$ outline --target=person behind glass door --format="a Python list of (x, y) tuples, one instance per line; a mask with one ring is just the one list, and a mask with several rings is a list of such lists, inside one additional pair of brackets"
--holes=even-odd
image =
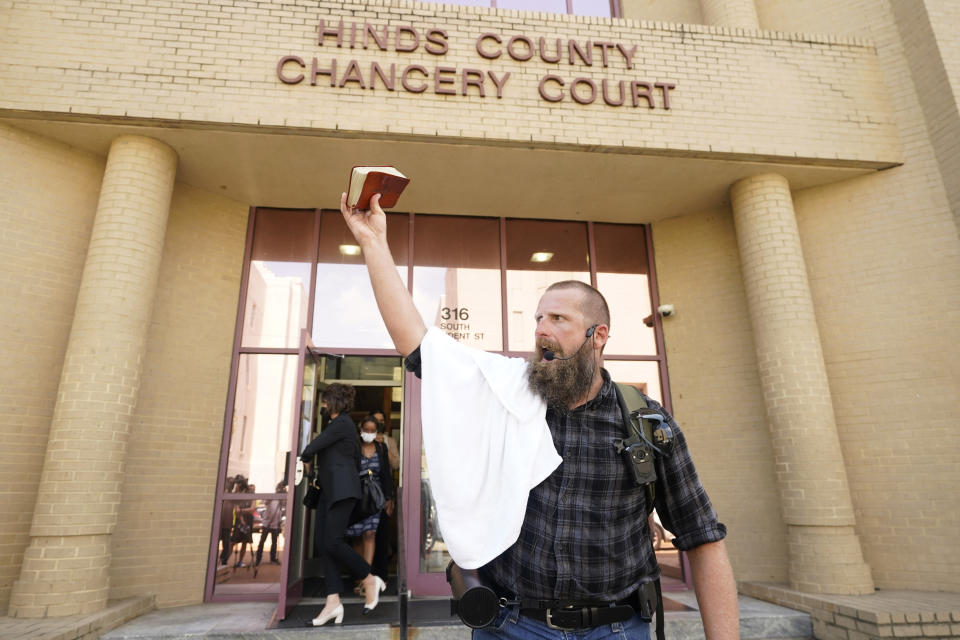
[[(241, 545), (238, 551), (238, 558), (233, 569), (248, 567), (244, 561), (248, 543), (253, 552), (252, 530), (254, 521), (255, 505), (254, 501), (245, 501), (238, 504), (235, 510), (235, 520), (232, 541)], [(242, 480), (237, 485), (237, 493), (254, 493), (256, 489), (255, 485), (247, 483), (246, 479), (239, 476)]]
[[(271, 540), (270, 555), (270, 564), (280, 564), (277, 558), (277, 542), (281, 524), (283, 500), (277, 499), (266, 500), (265, 510), (262, 521), (260, 540), (256, 554), (256, 565), (259, 566), (262, 560), (263, 552), (267, 537), (269, 536)], [(282, 493), (286, 491), (286, 484), (282, 481), (277, 484), (275, 489), (276, 493)]]
[[(377, 513), (354, 524), (347, 528), (347, 536), (361, 537), (363, 546), (363, 559), (372, 566), (376, 544), (377, 531), (383, 519), (384, 512), (388, 515), (393, 513), (393, 475), (390, 471), (390, 459), (387, 453), (387, 445), (377, 441), (377, 437), (380, 426), (372, 415), (368, 415), (360, 424), (360, 473), (371, 471), (379, 484), (387, 501), (383, 512)], [(387, 572), (380, 573), (374, 568), (373, 572), (377, 575), (383, 575)]]
[[(389, 499), (383, 511), (376, 531), (372, 567), (373, 572), (377, 575), (386, 576), (388, 572), (388, 566), (389, 560), (393, 553), (394, 540), (396, 540), (396, 528), (393, 521), (393, 514), (396, 508), (394, 499)], [(395, 439), (391, 436), (389, 426), (385, 422), (383, 412), (375, 411), (370, 414), (377, 423), (377, 431), (376, 442), (385, 444), (390, 468), (389, 480), (395, 487), (397, 479), (393, 476), (400, 469), (400, 458), (398, 446)]]
[(310, 442), (301, 454), (301, 461), (309, 464), (316, 455), (316, 470), (322, 494), (323, 526), (317, 533), (322, 536), (323, 561), (327, 594), (324, 609), (306, 626), (320, 626), (333, 619), (336, 625), (342, 623), (344, 612), (340, 597), (343, 586), (340, 576), (340, 563), (344, 564), (354, 579), (361, 580), (365, 595), (364, 615), (373, 610), (379, 602), (379, 594), (386, 588), (383, 579), (371, 572), (370, 565), (344, 541), (344, 535), (352, 512), (361, 494), (358, 470), (360, 452), (356, 426), (348, 415), (354, 404), (355, 390), (351, 385), (333, 383), (321, 393), (321, 415), (330, 421), (317, 438)]
[[(221, 510), (220, 527), (220, 538), (221, 552), (219, 558), (218, 570), (227, 568), (229, 559), (233, 549), (232, 534), (234, 518), (234, 511), (235, 505), (233, 502), (225, 501), (222, 506)], [(226, 493), (235, 493), (238, 481), (242, 476), (228, 477), (225, 484)]]
[(390, 466), (391, 470), (395, 471), (399, 470), (400, 464), (399, 448), (396, 441), (391, 434), (392, 429), (388, 429), (385, 420), (384, 412), (378, 411), (373, 411), (370, 415), (376, 422), (378, 427), (378, 431), (376, 439), (377, 443), (384, 443), (387, 447)]

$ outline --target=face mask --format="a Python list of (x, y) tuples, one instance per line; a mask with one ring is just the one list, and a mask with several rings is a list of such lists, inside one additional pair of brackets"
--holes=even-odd
[(327, 420), (330, 418), (330, 412), (328, 408), (326, 407), (321, 407), (320, 411), (320, 415), (322, 419)]
[(362, 432), (361, 435), (362, 440), (366, 443), (371, 443), (375, 441), (377, 434), (373, 433)]

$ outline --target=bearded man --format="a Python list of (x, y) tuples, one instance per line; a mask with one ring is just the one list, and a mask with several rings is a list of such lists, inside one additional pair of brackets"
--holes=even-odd
[[(474, 638), (567, 638), (571, 632), (582, 638), (650, 638), (649, 618), (641, 614), (639, 593), (660, 576), (647, 523), (647, 493), (636, 484), (613, 443), (626, 435), (615, 386), (602, 366), (602, 352), (609, 335), (610, 320), (604, 296), (588, 285), (571, 280), (551, 285), (540, 300), (536, 311), (536, 350), (528, 361), (470, 349), (425, 325), (398, 273), (387, 243), (385, 215), (375, 194), (368, 211), (348, 207), (343, 193), (340, 210), (362, 250), (380, 312), (397, 350), (406, 357), (406, 367), (422, 378), (421, 417), (424, 443), (442, 532), (453, 560), (462, 568), (477, 568), (504, 603), (494, 623), (474, 632)], [(726, 533), (701, 485), (679, 427), (660, 405), (648, 399), (649, 407), (664, 415), (675, 436), (669, 455), (657, 457), (657, 510), (665, 525), (676, 534), (675, 545), (688, 553), (706, 638), (732, 640), (738, 637), (736, 589), (723, 541)], [(457, 408), (455, 425), (446, 418)]]

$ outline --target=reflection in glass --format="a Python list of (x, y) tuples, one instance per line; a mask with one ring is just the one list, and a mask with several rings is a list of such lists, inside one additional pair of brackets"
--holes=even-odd
[[(375, 381), (379, 382), (388, 381), (400, 384), (402, 380), (402, 361), (399, 357), (381, 356), (355, 356), (351, 355), (340, 358), (323, 358), (323, 367), (320, 380), (332, 381), (336, 380), (365, 381)], [(364, 408), (358, 400), (355, 406), (358, 410)]]
[(636, 387), (651, 398), (662, 404), (662, 393), (658, 363), (654, 361), (626, 361), (604, 360), (604, 366), (610, 374), (612, 379), (616, 382), (630, 384)]
[(255, 218), (249, 279), (247, 288), (241, 341), (244, 347), (280, 348), (297, 348), (301, 328), (306, 328), (307, 320), (310, 275), (313, 249), (314, 216), (312, 211), (258, 209)]
[(530, 220), (506, 220), (507, 267), (508, 351), (532, 351), (534, 347), (534, 335), (536, 324), (534, 317), (539, 300), (549, 285), (562, 280), (578, 280), (590, 284), (586, 227), (585, 223)]
[[(316, 296), (312, 338), (316, 344), (323, 344), (325, 348), (370, 348), (393, 349), (394, 345), (378, 310), (366, 267), (361, 265), (337, 264), (320, 264), (317, 273)], [(401, 280), (407, 285), (407, 267), (397, 267)]]
[(247, 347), (276, 348), (297, 348), (300, 331), (307, 325), (308, 299), (307, 284), (310, 278), (311, 265), (307, 263), (256, 261), (251, 261), (244, 317), (242, 344)]
[(567, 9), (566, 0), (497, 0), (497, 8), (514, 9), (532, 11), (541, 11), (553, 13), (567, 13)]
[(294, 355), (256, 354), (240, 354), (228, 459), (227, 474), (230, 478), (242, 477), (246, 482), (254, 484), (260, 492), (270, 492), (277, 484), (285, 479), (295, 404), (298, 357)]
[(604, 352), (608, 354), (639, 355), (655, 355), (657, 351), (653, 325), (647, 326), (642, 320), (652, 316), (652, 307), (648, 274), (649, 268), (645, 234), (642, 226), (595, 223), (594, 228), (598, 287), (607, 300), (611, 316), (610, 337)]
[[(340, 212), (323, 211), (321, 215), (321, 226), (312, 336), (313, 342), (326, 348), (377, 348), (392, 349), (393, 345), (377, 307), (362, 255), (354, 255), (341, 249), (356, 242), (346, 225)], [(406, 214), (387, 214), (388, 241), (402, 281), (407, 283), (407, 270), (408, 218)]]
[[(312, 549), (312, 545), (305, 545), (310, 527), (310, 521), (315, 514), (314, 510), (308, 510), (303, 504), (303, 498), (307, 489), (308, 479), (304, 476), (293, 488), (293, 512), (286, 516), (284, 531), (290, 546), (288, 575), (286, 588), (302, 579), (305, 555), (304, 547)], [(313, 437), (318, 420), (318, 412), (322, 359), (308, 346), (304, 355), (302, 384), (299, 394), (300, 398), (299, 415), (299, 437), (297, 443), (297, 454), (302, 451)], [(313, 557), (311, 552), (305, 557)]]
[(496, 219), (447, 216), (418, 215), (415, 222), (416, 238), (414, 257), (413, 298), (427, 326), (436, 326), (455, 339), (476, 348), (499, 351), (502, 347), (502, 323), (500, 286), (499, 223)]
[(443, 571), (451, 559), (439, 529), (436, 507), (431, 490), (425, 456), (421, 447), (420, 520), (420, 544), (419, 548), (420, 564), (420, 572), (423, 573)]
[[(491, 0), (443, 0), (443, 4), (448, 4), (464, 6), (480, 6), (491, 7)], [(437, 2), (441, 0), (420, 0), (423, 2)]]
[(215, 585), (214, 589), (216, 594), (278, 594), (285, 542), (284, 529), (286, 519), (285, 512), (285, 498), (271, 496), (258, 499), (224, 500), (222, 504)]
[(573, 0), (573, 14), (585, 16), (609, 17), (613, 16), (611, 4), (611, 0)]

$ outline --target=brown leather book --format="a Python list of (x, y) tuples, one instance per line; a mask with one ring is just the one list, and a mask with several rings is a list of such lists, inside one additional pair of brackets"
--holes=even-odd
[(410, 180), (394, 167), (390, 166), (354, 166), (352, 170), (347, 192), (347, 204), (362, 209), (368, 209), (370, 205), (370, 199), (376, 193), (381, 193), (380, 203), (381, 208), (389, 208), (395, 206), (402, 192)]

